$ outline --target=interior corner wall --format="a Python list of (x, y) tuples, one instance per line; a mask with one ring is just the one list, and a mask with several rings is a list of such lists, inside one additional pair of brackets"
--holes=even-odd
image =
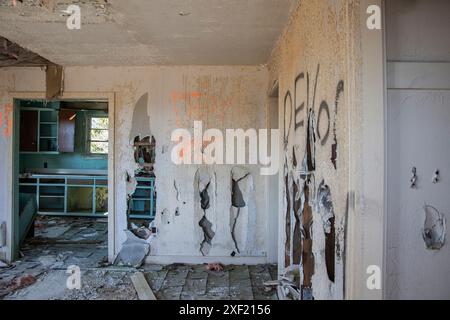
[[(279, 125), (281, 137), (279, 215), (280, 226), (278, 262), (280, 272), (293, 272), (300, 275), (299, 285), (303, 285), (311, 266), (305, 266), (308, 257), (313, 259), (312, 292), (315, 299), (345, 299), (345, 280), (347, 222), (349, 218), (349, 203), (353, 193), (349, 187), (350, 138), (349, 114), (355, 103), (351, 94), (355, 89), (355, 75), (360, 59), (353, 47), (359, 30), (359, 1), (319, 0), (301, 1), (273, 52), (269, 65), (269, 83), (279, 82)], [(307, 247), (305, 231), (311, 234), (312, 252)], [(312, 209), (312, 225), (306, 219), (307, 205)], [(329, 228), (330, 224), (334, 230), (334, 242)]]
[[(65, 67), (65, 92), (115, 92), (115, 154), (116, 254), (125, 240), (127, 203), (125, 198), (130, 187), (126, 181), (127, 174), (133, 175), (136, 165), (134, 161), (131, 131), (139, 133), (143, 137), (152, 134), (156, 140), (156, 162), (155, 166), (157, 198), (155, 223), (157, 228), (157, 235), (151, 242), (151, 258), (159, 257), (166, 262), (183, 262), (187, 260), (194, 262), (217, 261), (243, 263), (263, 263), (268, 261), (268, 219), (265, 198), (266, 178), (260, 175), (260, 165), (243, 165), (239, 167), (251, 173), (253, 206), (239, 236), (247, 243), (240, 254), (231, 255), (236, 250), (231, 234), (230, 214), (231, 204), (231, 171), (235, 165), (214, 165), (206, 167), (215, 179), (215, 193), (210, 196), (215, 198), (214, 216), (211, 221), (215, 234), (210, 252), (204, 257), (199, 249), (204, 236), (194, 209), (199, 197), (195, 192), (194, 178), (198, 169), (206, 166), (200, 165), (175, 165), (171, 160), (172, 147), (171, 134), (174, 129), (185, 128), (192, 132), (194, 119), (202, 121), (203, 129), (216, 128), (220, 130), (241, 128), (245, 130), (266, 128), (267, 67), (237, 66), (233, 67), (173, 66), (161, 67)], [(37, 68), (5, 68), (0, 71), (0, 109), (3, 119), (0, 135), (0, 145), (3, 160), (0, 165), (0, 222), (9, 220), (11, 209), (10, 177), (11, 173), (11, 137), (6, 130), (5, 117), (12, 99), (8, 92), (32, 91), (45, 91), (45, 72)], [(149, 94), (146, 108), (147, 116), (143, 122), (133, 123), (133, 112), (138, 101), (144, 94)], [(0, 249), (7, 252), (8, 247)]]

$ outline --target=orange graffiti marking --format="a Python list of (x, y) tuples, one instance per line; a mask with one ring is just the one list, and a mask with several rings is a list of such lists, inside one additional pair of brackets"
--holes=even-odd
[(176, 118), (176, 125), (181, 128), (183, 120), (194, 120), (207, 119), (208, 116), (212, 116), (223, 123), (224, 122), (226, 113), (232, 104), (233, 97), (224, 98), (220, 99), (216, 96), (195, 91), (190, 92), (172, 92), (171, 96), (172, 100), (172, 108)]
[(12, 111), (13, 109), (11, 104), (7, 104), (4, 109), (4, 113), (0, 112), (0, 128), (3, 128), (3, 132), (4, 136), (9, 137), (11, 136), (12, 132), (12, 128), (13, 124), (12, 120)]

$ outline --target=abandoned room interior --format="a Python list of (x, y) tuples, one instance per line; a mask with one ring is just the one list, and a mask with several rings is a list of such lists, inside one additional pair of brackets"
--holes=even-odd
[(446, 220), (450, 213), (449, 125), (450, 119), (450, 2), (445, 0), (135, 0), (0, 0), (0, 299), (11, 300), (47, 299), (78, 300), (257, 300), (450, 299), (450, 248), (446, 241)]

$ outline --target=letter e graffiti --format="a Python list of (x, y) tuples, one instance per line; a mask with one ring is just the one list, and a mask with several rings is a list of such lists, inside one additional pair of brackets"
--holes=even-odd
[(77, 5), (69, 5), (67, 9), (62, 12), (64, 12), (70, 15), (68, 16), (66, 23), (67, 27), (70, 31), (75, 29), (77, 30), (81, 29), (81, 10), (79, 6)]
[(371, 290), (380, 290), (381, 288), (381, 270), (379, 266), (375, 265), (369, 265), (366, 272), (369, 276), (366, 283), (368, 289)]
[(367, 9), (366, 13), (370, 15), (367, 20), (367, 28), (370, 30), (381, 30), (381, 8), (377, 5), (370, 5)]
[(81, 287), (81, 274), (80, 269), (78, 266), (74, 265), (69, 265), (66, 271), (66, 274), (70, 274), (70, 275), (67, 279), (66, 283), (66, 287), (70, 290), (77, 289), (78, 291)]

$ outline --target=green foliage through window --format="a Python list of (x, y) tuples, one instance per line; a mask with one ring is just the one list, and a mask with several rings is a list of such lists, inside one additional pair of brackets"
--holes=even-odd
[(104, 117), (91, 117), (90, 120), (89, 143), (90, 153), (99, 154), (108, 154), (108, 118)]

